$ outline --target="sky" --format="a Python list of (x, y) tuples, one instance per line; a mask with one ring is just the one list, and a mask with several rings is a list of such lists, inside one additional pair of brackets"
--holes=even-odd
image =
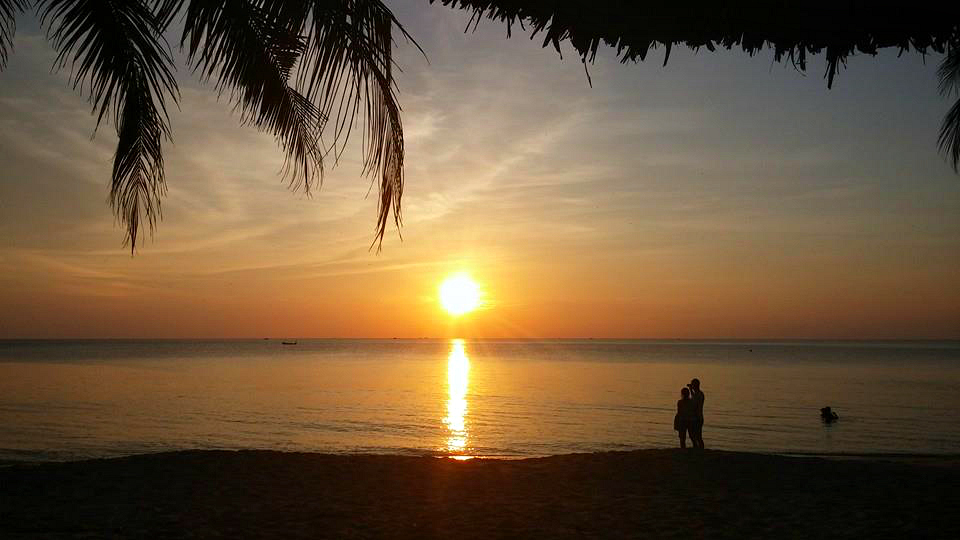
[[(952, 102), (936, 93), (937, 57), (886, 51), (876, 57), (855, 55), (828, 90), (819, 56), (805, 74), (773, 61), (771, 54), (674, 50), (664, 67), (661, 48), (641, 64), (622, 64), (605, 48), (590, 69), (592, 88), (573, 49), (557, 52), (489, 20), (465, 34), (469, 14), (418, 0), (388, 2), (428, 56), (400, 40), (396, 52), (406, 148), (403, 237), (390, 228), (379, 253), (372, 245), (377, 203), (360, 171), (361, 151), (354, 144), (311, 197), (291, 192), (278, 174), (284, 158), (271, 136), (241, 125), (229, 102), (193, 75), (179, 54), (180, 110), (171, 112), (174, 141), (164, 147), (168, 190), (158, 231), (131, 256), (106, 201), (116, 135), (105, 125), (92, 138), (95, 121), (83, 96), (70, 88), (66, 73), (51, 72), (54, 54), (32, 17), (22, 17), (7, 69), (0, 74), (0, 338), (373, 337), (530, 337), (905, 339), (960, 339), (960, 178), (936, 151), (937, 128)], [(454, 318), (442, 310), (436, 294), (444, 276), (467, 271), (483, 290), (484, 306), (473, 313)]]

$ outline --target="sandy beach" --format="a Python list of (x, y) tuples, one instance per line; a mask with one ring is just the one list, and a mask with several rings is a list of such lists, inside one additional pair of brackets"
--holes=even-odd
[(306, 454), (263, 451), (189, 451), (67, 463), (19, 464), (0, 469), (0, 537), (14, 538), (173, 537), (196, 538), (744, 538), (842, 538), (959, 537), (960, 529), (955, 517), (960, 511), (960, 469), (955, 458), (914, 459), (905, 461), (803, 458), (715, 451), (641, 450), (630, 452), (567, 455), (525, 460), (454, 460), (423, 457)]

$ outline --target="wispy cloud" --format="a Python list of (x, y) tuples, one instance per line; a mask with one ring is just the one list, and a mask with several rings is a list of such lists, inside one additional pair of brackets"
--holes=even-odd
[[(592, 89), (579, 62), (523, 38), (505, 39), (504, 28), (489, 22), (465, 35), (466, 14), (418, 2), (396, 3), (399, 15), (429, 53), (429, 63), (401, 42), (398, 57), (407, 151), (403, 239), (389, 233), (380, 254), (370, 248), (377, 202), (360, 170), (360, 150), (352, 146), (311, 197), (290, 192), (278, 174), (284, 158), (271, 137), (241, 125), (231, 106), (182, 68), (182, 107), (171, 112), (175, 140), (164, 147), (169, 189), (158, 234), (131, 259), (105, 202), (115, 137), (107, 125), (91, 140), (94, 123), (87, 102), (67, 86), (65, 75), (48, 73), (54, 54), (39, 34), (24, 25), (0, 89), (0, 302), (14, 298), (56, 327), (61, 316), (49, 306), (71, 301), (74, 312), (109, 308), (125, 314), (160, 305), (181, 332), (232, 334), (240, 324), (298, 324), (304, 333), (319, 319), (350, 335), (428, 333), (425, 310), (403, 321), (397, 311), (429, 309), (433, 280), (452, 270), (472, 267), (498, 296), (487, 316), (501, 326), (539, 335), (581, 327), (622, 329), (658, 310), (674, 315), (676, 335), (696, 335), (691, 321), (724, 321), (714, 328), (746, 332), (759, 327), (747, 319), (757, 290), (790, 321), (790, 305), (833, 302), (832, 322), (812, 320), (812, 311), (796, 314), (796, 328), (874, 328), (860, 320), (865, 303), (888, 314), (899, 307), (940, 329), (960, 320), (960, 288), (953, 277), (960, 260), (960, 182), (935, 154), (935, 130), (946, 106), (935, 93), (934, 61), (855, 58), (837, 88), (828, 92), (820, 79), (769, 68), (769, 60), (728, 53), (696, 55), (679, 50), (665, 69), (657, 62), (623, 66), (606, 50), (591, 68)], [(163, 316), (142, 319), (114, 316), (109, 332), (133, 336), (162, 328)], [(864, 286), (911, 289), (912, 303), (863, 299)], [(263, 306), (291, 316), (263, 322), (255, 316)], [(344, 306), (371, 328), (351, 328)], [(578, 323), (566, 315), (578, 307), (592, 319)], [(30, 335), (30, 328), (7, 326), (8, 335)]]

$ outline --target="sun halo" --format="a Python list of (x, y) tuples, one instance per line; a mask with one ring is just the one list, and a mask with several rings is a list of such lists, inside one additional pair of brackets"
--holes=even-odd
[(460, 273), (447, 277), (441, 284), (439, 290), (439, 296), (441, 304), (448, 313), (455, 316), (466, 314), (476, 309), (480, 304), (480, 290), (476, 282), (468, 274)]

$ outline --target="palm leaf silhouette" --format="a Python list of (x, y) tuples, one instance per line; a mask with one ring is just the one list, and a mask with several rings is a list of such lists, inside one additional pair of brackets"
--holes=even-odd
[(4, 68), (6, 64), (12, 44), (15, 28), (15, 18), (18, 13), (27, 7), (27, 0), (0, 0), (0, 69)]
[(145, 3), (137, 1), (114, 2), (94, 0), (44, 0), (37, 3), (42, 22), (58, 53), (56, 65), (62, 67), (69, 64), (74, 88), (86, 89), (99, 126), (105, 117), (113, 121), (118, 135), (118, 143), (113, 165), (109, 201), (117, 218), (126, 228), (126, 242), (134, 252), (144, 221), (152, 231), (161, 215), (161, 198), (166, 191), (161, 140), (170, 138), (165, 98), (178, 99), (171, 56), (154, 14)]
[(161, 143), (171, 137), (166, 103), (179, 101), (171, 54), (163, 33), (182, 13), (185, 27), (179, 41), (196, 73), (233, 102), (243, 122), (273, 135), (286, 156), (281, 173), (293, 189), (308, 193), (322, 180), (326, 157), (338, 161), (359, 115), (364, 116), (364, 172), (378, 185), (379, 197), (374, 243), (379, 248), (391, 217), (399, 230), (403, 184), (403, 132), (393, 73), (394, 26), (410, 41), (414, 41), (380, 0), (38, 0), (0, 0), (0, 69), (5, 64), (12, 42), (16, 14), (34, 4), (58, 53), (55, 68), (70, 67), (71, 84), (89, 97), (98, 128), (104, 120), (114, 123), (119, 138), (111, 177), (110, 204), (126, 231), (125, 241), (133, 253), (146, 231), (153, 232), (161, 215), (161, 201), (166, 189)]
[[(119, 138), (111, 176), (110, 203), (133, 253), (145, 230), (153, 232), (160, 217), (165, 185), (162, 143), (171, 137), (166, 105), (179, 99), (169, 47), (163, 33), (182, 14), (185, 26), (180, 41), (195, 71), (232, 101), (244, 122), (273, 135), (286, 156), (281, 173), (293, 189), (309, 193), (322, 179), (327, 158), (338, 162), (359, 116), (363, 119), (364, 172), (378, 187), (378, 212), (373, 243), (379, 248), (391, 219), (400, 230), (403, 187), (404, 137), (393, 72), (394, 31), (416, 44), (381, 0), (0, 0), (0, 70), (4, 67), (12, 46), (16, 14), (34, 5), (58, 53), (56, 67), (71, 66), (71, 84), (88, 95), (98, 128), (105, 118), (114, 123)], [(665, 64), (673, 46), (684, 45), (695, 50), (738, 47), (750, 55), (771, 47), (776, 61), (787, 61), (804, 71), (808, 55), (824, 53), (827, 63), (825, 77), (829, 87), (851, 53), (875, 54), (881, 48), (948, 53), (938, 72), (943, 95), (960, 93), (960, 6), (945, 3), (922, 12), (879, 3), (867, 10), (853, 0), (813, 6), (755, 1), (735, 2), (649, 3), (620, 0), (593, 2), (514, 0), (428, 0), (473, 12), (472, 25), (486, 18), (506, 23), (508, 34), (516, 23), (559, 51), (562, 41), (569, 41), (585, 63), (593, 61), (601, 42), (613, 47), (623, 62), (645, 60), (650, 50), (663, 46)], [(956, 170), (960, 162), (960, 99), (945, 116), (937, 144)]]
[[(364, 172), (378, 184), (379, 198), (374, 243), (379, 248), (391, 217), (399, 230), (403, 184), (403, 130), (393, 76), (393, 30), (396, 26), (404, 37), (415, 43), (380, 0), (189, 0), (159, 0), (155, 3), (158, 18), (167, 25), (186, 3), (184, 31), (181, 42), (196, 70), (206, 79), (215, 79), (219, 91), (229, 93), (245, 122), (274, 135), (287, 157), (282, 171), (293, 189), (309, 193), (315, 184), (322, 183), (325, 158), (339, 159), (358, 116), (362, 113), (367, 128), (364, 134)], [(321, 142), (323, 134), (329, 135), (327, 147)]]
[[(956, 172), (960, 163), (960, 96), (948, 112), (942, 122), (938, 142), (938, 147), (942, 153), (946, 155), (948, 160)], [(954, 94), (960, 94), (960, 46), (952, 46), (949, 50), (947, 55), (938, 68), (939, 88), (941, 95), (950, 96)]]
[(323, 123), (318, 108), (288, 84), (292, 68), (305, 48), (304, 39), (283, 27), (264, 10), (250, 2), (233, 0), (192, 1), (187, 8), (186, 23), (181, 43), (187, 47), (189, 58), (204, 79), (216, 78), (218, 91), (228, 91), (240, 110), (244, 122), (274, 134), (287, 156), (284, 172), (290, 176), (292, 185), (309, 190), (313, 177), (322, 170), (323, 153), (319, 141)]
[[(334, 121), (333, 146), (334, 157), (338, 156), (337, 142), (347, 139), (361, 102), (367, 104), (363, 112), (367, 129), (364, 135), (365, 150), (364, 171), (379, 180), (379, 208), (375, 242), (381, 242), (392, 210), (393, 221), (398, 228), (401, 222), (400, 202), (402, 197), (404, 145), (399, 103), (396, 96), (391, 51), (393, 44), (391, 30), (395, 25), (406, 39), (415, 43), (387, 8), (379, 1), (360, 1), (343, 0), (336, 2), (315, 1), (306, 29), (306, 49), (296, 82), (310, 98), (318, 100), (323, 118)], [(272, 3), (283, 5), (281, 0)]]

